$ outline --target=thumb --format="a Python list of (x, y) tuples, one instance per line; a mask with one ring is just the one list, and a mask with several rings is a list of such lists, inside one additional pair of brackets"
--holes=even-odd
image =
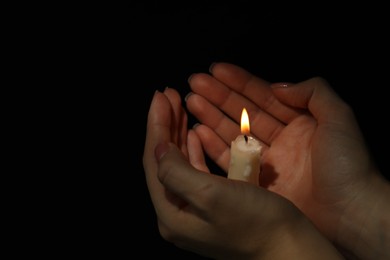
[(203, 208), (204, 205), (200, 205), (201, 201), (197, 199), (201, 193), (217, 183), (215, 180), (216, 176), (210, 175), (198, 170), (193, 167), (180, 151), (177, 146), (172, 143), (162, 143), (157, 145), (155, 151), (155, 155), (158, 162), (158, 177), (163, 186), (176, 195), (180, 197), (197, 208)]
[(316, 77), (296, 84), (282, 83), (275, 83), (271, 85), (274, 95), (282, 102), (293, 107), (299, 108), (308, 109), (315, 118), (320, 122), (325, 122), (343, 120), (345, 113), (350, 113), (351, 111), (349, 107), (337, 94), (330, 86), (327, 81), (319, 77)]

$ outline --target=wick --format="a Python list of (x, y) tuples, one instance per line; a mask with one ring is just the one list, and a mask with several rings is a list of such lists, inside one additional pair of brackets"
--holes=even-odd
[(247, 135), (244, 135), (245, 142), (247, 143), (248, 142), (248, 138)]

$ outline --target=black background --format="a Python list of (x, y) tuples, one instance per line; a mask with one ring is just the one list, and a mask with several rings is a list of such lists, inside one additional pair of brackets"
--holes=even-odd
[(74, 242), (69, 243), (69, 248), (82, 248), (85, 255), (94, 254), (121, 255), (125, 258), (178, 257), (189, 259), (203, 259), (196, 255), (179, 249), (162, 239), (158, 232), (157, 221), (148, 193), (142, 165), (142, 157), (148, 109), (154, 90), (162, 90), (167, 86), (178, 89), (183, 97), (189, 90), (187, 79), (193, 72), (207, 72), (210, 64), (216, 61), (224, 61), (234, 63), (271, 82), (280, 81), (297, 82), (316, 76), (324, 77), (354, 110), (375, 160), (384, 175), (388, 172), (385, 150), (389, 143), (387, 122), (389, 117), (387, 113), (388, 65), (388, 42), (386, 38), (386, 20), (381, 7), (354, 4), (347, 7), (321, 4), (297, 6), (276, 3), (272, 5), (249, 1), (221, 2), (183, 1), (178, 3), (161, 2), (137, 4), (132, 2), (116, 6), (85, 6), (77, 15), (82, 21), (71, 24), (70, 38), (64, 37), (65, 44), (72, 47), (63, 51), (64, 58), (71, 61), (71, 67), (66, 70), (67, 76), (63, 81), (75, 82), (82, 88), (73, 88), (72, 101), (77, 104), (77, 127), (72, 129), (80, 140), (73, 158), (84, 162), (80, 174), (74, 181), (83, 195), (77, 198), (77, 207), (71, 215), (76, 228), (72, 229)]

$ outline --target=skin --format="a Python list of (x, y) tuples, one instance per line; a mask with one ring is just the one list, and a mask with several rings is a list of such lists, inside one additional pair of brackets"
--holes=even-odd
[[(195, 128), (208, 155), (226, 171), (229, 159), (229, 144), (238, 131), (239, 113), (244, 106), (248, 109), (252, 125), (252, 134), (266, 145), (262, 160), (262, 174), (260, 185), (290, 200), (301, 209), (330, 240), (349, 254), (353, 254), (360, 258), (369, 258), (390, 255), (388, 247), (383, 246), (389, 243), (389, 229), (390, 209), (385, 202), (390, 190), (388, 182), (384, 180), (373, 163), (351, 108), (339, 98), (323, 78), (313, 78), (297, 84), (285, 83), (269, 83), (232, 64), (218, 63), (211, 67), (210, 74), (193, 74), (189, 81), (193, 94), (187, 97), (187, 106), (190, 112), (196, 116), (203, 126)], [(368, 217), (367, 212), (375, 212)], [(364, 224), (368, 229), (360, 228)], [(234, 119), (232, 121), (226, 115)]]
[[(181, 98), (174, 89), (166, 89), (164, 93), (156, 92), (149, 111), (144, 156), (144, 165), (148, 187), (156, 210), (161, 235), (178, 246), (214, 258), (257, 259), (290, 257), (336, 259), (341, 257), (329, 241), (333, 242), (347, 256), (365, 258), (389, 256), (389, 249), (384, 245), (389, 244), (389, 209), (384, 200), (389, 196), (389, 185), (381, 177), (371, 160), (350, 107), (337, 96), (323, 79), (316, 78), (295, 84), (279, 83), (271, 84), (232, 64), (218, 63), (212, 66), (209, 74), (201, 73), (192, 75), (189, 80), (192, 91), (186, 98), (187, 109), (199, 120), (200, 125), (193, 129), (187, 128), (187, 116), (181, 104)], [(252, 135), (264, 143), (260, 182), (258, 186), (210, 174), (204, 159), (204, 152), (226, 172), (230, 161), (229, 144), (239, 133), (239, 118), (243, 107), (247, 108), (251, 122)]]
[(197, 253), (201, 255), (218, 259), (283, 259), (294, 256), (304, 259), (341, 259), (339, 254), (292, 203), (284, 198), (252, 184), (232, 181), (225, 178), (210, 174), (204, 160), (200, 152), (202, 147), (199, 139), (194, 130), (188, 130), (186, 126), (187, 121), (186, 116), (180, 104), (180, 98), (174, 89), (166, 89), (164, 93), (156, 93), (153, 99), (148, 119), (147, 136), (145, 147), (144, 164), (149, 190), (158, 218), (159, 229), (162, 237), (180, 247)]

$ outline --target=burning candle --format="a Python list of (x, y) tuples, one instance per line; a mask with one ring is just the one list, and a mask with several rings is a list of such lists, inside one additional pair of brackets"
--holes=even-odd
[(231, 142), (231, 147), (230, 154), (231, 152), (230, 163), (228, 173), (228, 178), (238, 180), (246, 181), (254, 184), (259, 186), (260, 162), (260, 158), (262, 147), (261, 143), (257, 140), (250, 136), (250, 130), (249, 117), (247, 112), (244, 107), (241, 116), (241, 135), (238, 135), (236, 139)]

